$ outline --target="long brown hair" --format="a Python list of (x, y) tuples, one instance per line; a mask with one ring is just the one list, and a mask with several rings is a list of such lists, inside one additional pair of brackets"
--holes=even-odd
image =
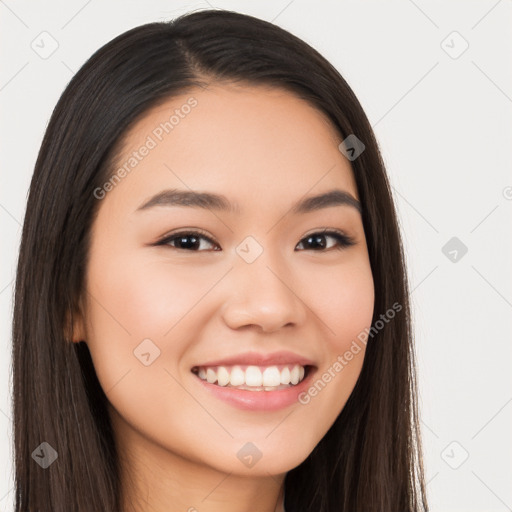
[[(13, 397), (16, 512), (64, 512), (119, 511), (121, 502), (117, 452), (106, 407), (107, 399), (98, 381), (87, 346), (67, 341), (69, 320), (79, 309), (79, 299), (83, 292), (91, 228), (99, 203), (93, 192), (111, 177), (120, 141), (137, 119), (158, 103), (196, 87), (224, 81), (268, 85), (293, 92), (327, 115), (344, 139), (354, 133), (366, 148), (351, 164), (363, 208), (363, 222), (375, 288), (374, 322), (395, 303), (403, 306), (393, 319), (368, 339), (363, 367), (353, 392), (332, 427), (303, 463), (288, 472), (285, 479), (286, 512), (416, 512), (428, 510), (421, 453), (413, 343), (407, 276), (399, 227), (385, 168), (372, 128), (356, 96), (338, 71), (312, 47), (283, 29), (254, 17), (223, 10), (206, 10), (186, 14), (172, 21), (145, 24), (125, 32), (98, 50), (73, 77), (56, 105), (42, 143), (31, 182), (23, 228), (16, 279), (13, 325)], [(32, 454), (46, 441), (58, 454), (58, 461), (43, 469)]]

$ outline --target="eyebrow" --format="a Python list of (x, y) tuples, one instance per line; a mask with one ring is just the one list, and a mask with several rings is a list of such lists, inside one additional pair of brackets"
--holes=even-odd
[[(240, 205), (236, 202), (231, 202), (223, 195), (206, 192), (189, 191), (177, 189), (170, 189), (161, 191), (144, 202), (136, 211), (142, 211), (159, 206), (171, 207), (176, 206), (210, 209), (218, 211), (223, 211), (234, 214), (240, 214), (241, 210)], [(349, 206), (354, 208), (362, 215), (362, 208), (361, 203), (348, 192), (338, 189), (334, 189), (329, 191), (302, 199), (295, 203), (291, 209), (292, 214), (303, 214), (334, 206)]]

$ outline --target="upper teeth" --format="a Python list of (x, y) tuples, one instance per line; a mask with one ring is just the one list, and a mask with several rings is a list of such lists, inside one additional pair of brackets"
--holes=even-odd
[(259, 386), (271, 387), (290, 384), (294, 385), (301, 381), (304, 377), (305, 371), (304, 367), (300, 365), (294, 365), (284, 366), (281, 371), (277, 366), (266, 367), (248, 366), (244, 371), (240, 366), (201, 367), (198, 370), (198, 376), (202, 379), (210, 383), (216, 383), (221, 386), (225, 386), (229, 384), (232, 386), (241, 386), (245, 385), (258, 387)]

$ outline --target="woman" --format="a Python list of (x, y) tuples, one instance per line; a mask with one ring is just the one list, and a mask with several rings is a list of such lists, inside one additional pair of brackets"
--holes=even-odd
[(29, 193), (18, 264), (13, 327), (13, 380), (16, 511), (285, 511), (427, 511), (416, 400), (415, 369), (406, 273), (396, 214), (378, 144), (358, 100), (340, 74), (310, 46), (277, 26), (243, 14), (217, 10), (194, 12), (167, 23), (146, 24), (120, 35), (96, 52), (72, 79), (54, 110), (40, 150)]

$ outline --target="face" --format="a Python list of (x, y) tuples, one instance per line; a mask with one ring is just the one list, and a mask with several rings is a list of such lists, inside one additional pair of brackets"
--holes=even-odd
[[(82, 313), (74, 328), (74, 338), (87, 342), (99, 381), (109, 400), (111, 417), (118, 437), (140, 457), (158, 454), (161, 461), (182, 461), (240, 475), (282, 474), (300, 464), (321, 440), (343, 408), (359, 376), (364, 357), (364, 347), (346, 357), (358, 335), (371, 325), (374, 303), (374, 287), (360, 211), (343, 197), (359, 198), (350, 163), (337, 148), (342, 140), (324, 115), (289, 92), (272, 88), (217, 84), (176, 97), (150, 111), (130, 130), (115, 170), (124, 168), (96, 194), (101, 205), (93, 226)], [(232, 385), (220, 385), (238, 362), (243, 375), (253, 387), (263, 377), (270, 388), (288, 377), (285, 367), (302, 378), (300, 366), (305, 366), (303, 382), (278, 390), (233, 389)], [(225, 201), (174, 197), (160, 193), (171, 190), (222, 195)], [(295, 204), (336, 189), (341, 200), (308, 202), (299, 209)], [(204, 381), (196, 372), (199, 366), (207, 378), (214, 375), (218, 383)], [(215, 363), (230, 358), (223, 371)], [(247, 352), (260, 359), (241, 359)], [(281, 359), (271, 359), (277, 352), (285, 352)]]

